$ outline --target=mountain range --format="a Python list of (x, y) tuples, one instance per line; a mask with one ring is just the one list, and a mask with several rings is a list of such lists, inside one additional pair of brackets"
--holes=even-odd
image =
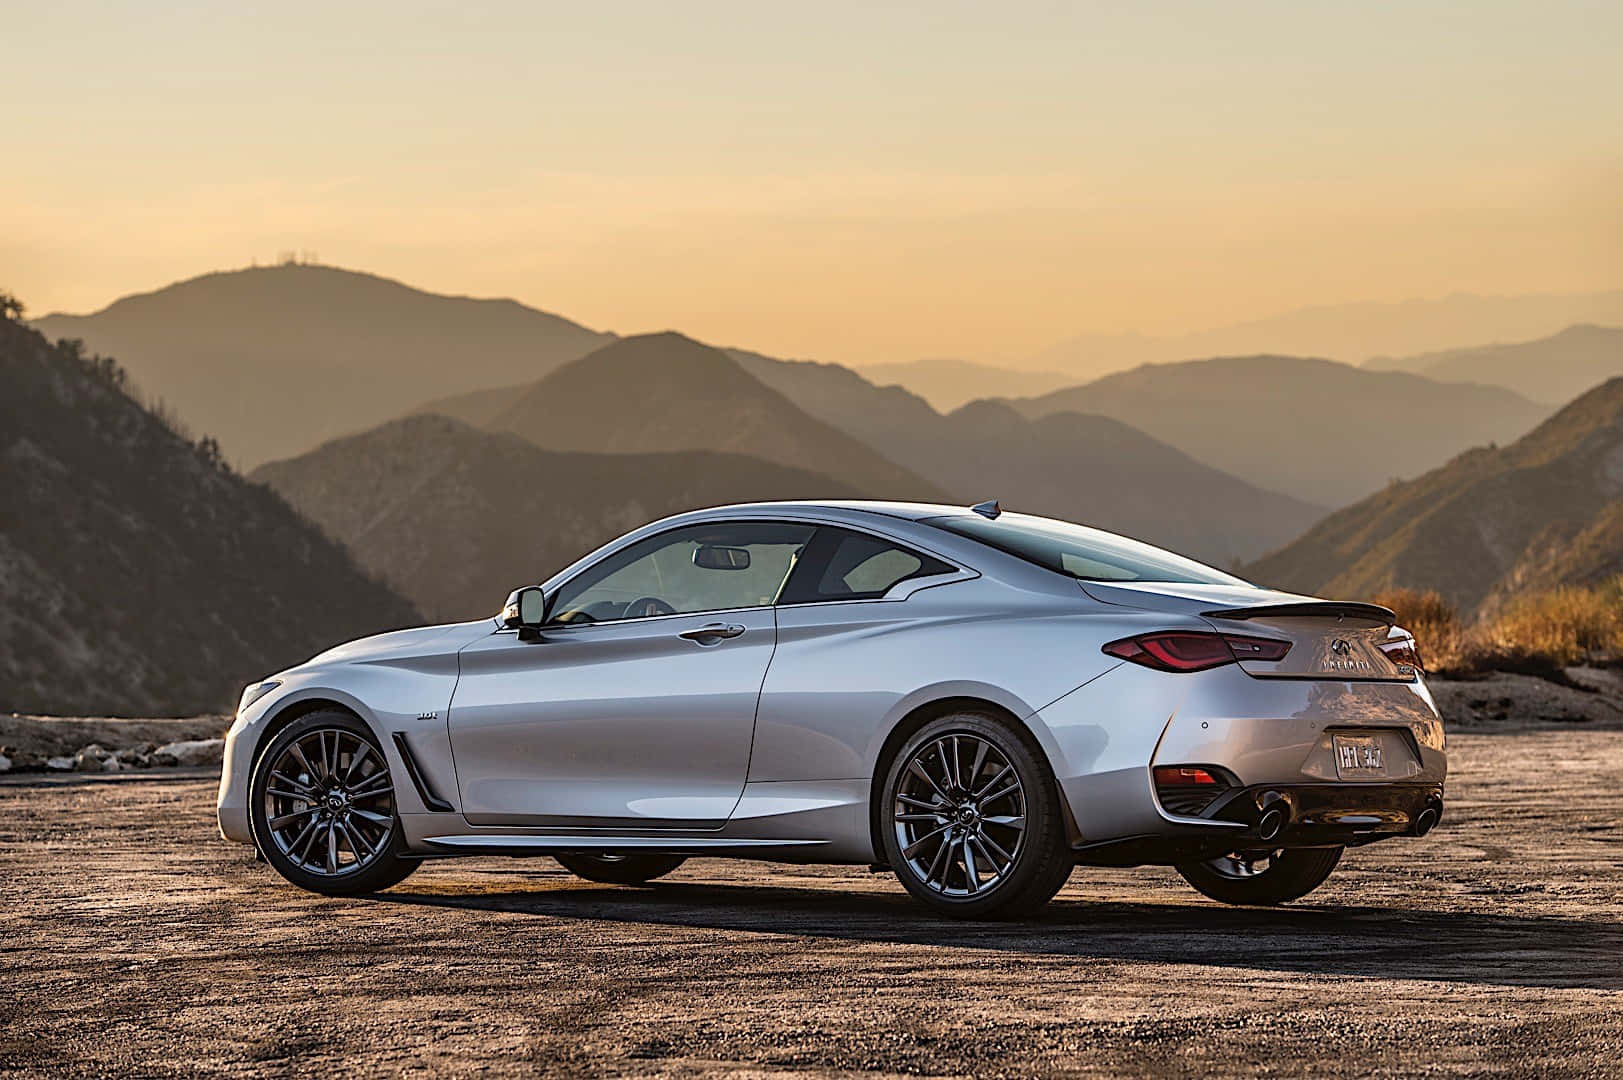
[(878, 385), (901, 385), (922, 396), (938, 411), (949, 412), (969, 402), (981, 399), (1035, 396), (1076, 384), (1078, 376), (1060, 371), (1032, 371), (950, 358), (935, 358), (909, 362), (861, 365), (856, 370), (866, 379)]
[(1620, 376), (1600, 385), (1568, 404), (1526, 436), (1503, 448), (1476, 448), (1415, 479), (1400, 483), (1329, 516), (1293, 543), (1245, 568), (1251, 580), (1292, 591), (1343, 597), (1363, 597), (1393, 586), (1435, 589), (1463, 611), (1489, 607), (1519, 592), (1565, 584), (1591, 584), (1623, 571), (1623, 380)]
[(1147, 363), (1167, 363), (1201, 357), (1254, 355), (1264, 353), (1327, 357), (1354, 364), (1382, 356), (1401, 356), (1454, 348), (1467, 341), (1519, 341), (1542, 337), (1579, 322), (1623, 326), (1623, 289), (1601, 292), (1490, 296), (1463, 293), (1437, 298), (1311, 306), (1271, 316), (1180, 335), (1090, 334), (1066, 340), (1007, 366), (1071, 372), (1079, 383)]
[(682, 510), (729, 502), (797, 498), (875, 497), (877, 490), (742, 455), (704, 450), (662, 453), (580, 453), (543, 450), (515, 434), (480, 429), (445, 415), (414, 415), (326, 444), (295, 459), (264, 465), (252, 474), (353, 551), (363, 566), (408, 596), (432, 620), (466, 619), (496, 611), (510, 590), (543, 580), (606, 541), (647, 522)]
[(1039, 417), (1060, 412), (1091, 412), (1126, 423), (1187, 453), (1196, 460), (1257, 485), (1321, 505), (1340, 506), (1370, 494), (1396, 478), (1409, 477), (1447, 461), (1465, 447), (1519, 438), (1551, 411), (1504, 388), (1435, 381), (1405, 372), (1374, 371), (1326, 360), (1266, 355), (1148, 365), (1082, 385), (1012, 403), (1026, 416)]
[(328, 646), (371, 632), (418, 623), (421, 615), (407, 602), (361, 572), (346, 552), (265, 488), (248, 482), (224, 465), (211, 442), (191, 443), (131, 398), (117, 365), (88, 358), (72, 343), (56, 343), (11, 319), (0, 319), (0, 545), (0, 705), (8, 710), (97, 715), (180, 715), (229, 709), (244, 682), (298, 662)]
[(995, 497), (1023, 510), (1089, 522), (1228, 565), (1287, 542), (1328, 508), (1265, 491), (1223, 473), (1120, 423), (1102, 417), (1068, 414), (1031, 422), (1005, 405), (982, 401), (945, 417), (901, 387), (878, 387), (840, 365), (780, 360), (740, 350), (720, 351), (672, 333), (625, 338), (535, 381), (499, 394), (480, 392), (428, 403), (419, 411), (443, 413), (489, 429), (516, 432), (543, 449), (654, 452), (710, 449), (752, 454), (787, 466), (809, 466), (849, 486), (894, 498), (964, 503)]
[(1398, 359), (1378, 357), (1365, 364), (1369, 368), (1411, 371), (1441, 381), (1470, 381), (1507, 387), (1534, 401), (1562, 404), (1611, 377), (1623, 374), (1623, 328), (1579, 323), (1551, 336), (1524, 342), (1449, 349)]
[(378, 276), (316, 265), (284, 265), (209, 274), (120, 300), (91, 315), (47, 315), (34, 325), (52, 338), (80, 338), (92, 352), (117, 357), (139, 389), (192, 426), (217, 438), (229, 460), (243, 468), (306, 450), (334, 436), (371, 427), (433, 397), (532, 379), (613, 339), (567, 320), (508, 300), (473, 299), (428, 293)]

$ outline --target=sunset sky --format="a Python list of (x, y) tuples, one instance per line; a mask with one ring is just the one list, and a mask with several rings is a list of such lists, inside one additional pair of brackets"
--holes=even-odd
[(93, 310), (122, 294), (296, 250), (438, 291), (510, 297), (620, 333), (675, 326), (718, 343), (854, 363), (932, 356), (1019, 357), (1081, 332), (1179, 333), (1319, 303), (1481, 293), (1589, 291), (1623, 286), (1623, 3), (1330, 3), (532, 3), (85, 3), (56, 0), (9, 8), (0, 47), (7, 155), (0, 177), (0, 283), (36, 312)]

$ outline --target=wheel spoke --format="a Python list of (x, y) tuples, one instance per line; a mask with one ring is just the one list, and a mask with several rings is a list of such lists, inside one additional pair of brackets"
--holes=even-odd
[(312, 821), (307, 837), (302, 845), (295, 847), (290, 846), (289, 855), (302, 865), (309, 865), (308, 861), (314, 850), (316, 842), (321, 834), (321, 819), (318, 817)]
[(924, 877), (924, 883), (927, 885), (935, 879), (938, 873), (941, 875), (942, 887), (945, 888), (946, 882), (946, 874), (949, 863), (949, 856), (952, 845), (949, 837), (943, 837)]
[(1021, 815), (992, 815), (981, 818), (983, 823), (1022, 830), (1025, 828), (1025, 817)]
[(918, 838), (902, 852), (904, 857), (911, 859), (933, 838), (945, 834), (952, 827), (948, 825), (943, 825), (938, 828)]
[(1013, 862), (1013, 856), (984, 833), (974, 834), (973, 840), (992, 865), (996, 873), (1000, 876), (1009, 869)]
[(971, 842), (970, 835), (966, 834), (960, 842), (961, 856), (964, 865), (967, 891), (973, 893), (979, 890), (979, 877)]
[(1018, 778), (1014, 778), (1004, 787), (991, 794), (985, 795), (976, 800), (978, 806), (984, 806), (1019, 790), (1020, 786)]
[(940, 812), (943, 808), (940, 802), (927, 802), (908, 795), (897, 793), (897, 801), (911, 807), (936, 812)]
[(978, 801), (985, 801), (985, 793), (1014, 771), (1012, 765), (1005, 764), (1003, 768), (989, 781), (979, 789), (971, 792), (971, 797)]
[(943, 802), (950, 802), (949, 797), (929, 774), (919, 759), (915, 758), (909, 765), (909, 771), (925, 781)]
[(371, 751), (370, 745), (362, 741), (359, 750), (352, 756), (344, 777), (343, 782), (347, 788), (361, 763), (366, 760)]
[(294, 741), (289, 746), (288, 750), (297, 761), (303, 772), (314, 780), (320, 779), (320, 775), (303, 753), (298, 741)]
[(961, 760), (959, 748), (959, 737), (955, 735), (949, 739), (952, 750), (952, 759), (949, 773), (950, 789), (963, 790), (964, 784), (961, 769)]
[(313, 793), (315, 789), (293, 777), (278, 770), (273, 769), (269, 775), (272, 780), (278, 780), (292, 787), (306, 792)]
[(352, 807), (350, 812), (354, 816), (385, 830), (391, 827), (393, 819), (376, 813)]
[(984, 766), (988, 753), (991, 748), (989, 743), (984, 740), (977, 739), (976, 751), (965, 788), (970, 791), (974, 791), (974, 786)]
[(274, 788), (266, 788), (266, 794), (283, 798), (305, 801), (313, 801), (314, 793), (307, 790), (296, 791)]
[(327, 838), (326, 869), (329, 874), (335, 874), (338, 869), (338, 854), (336, 834), (336, 821), (329, 821), (327, 828)]
[(274, 831), (278, 831), (295, 821), (310, 815), (318, 813), (318, 808), (312, 806), (305, 809), (291, 812), (269, 820), (268, 825)]

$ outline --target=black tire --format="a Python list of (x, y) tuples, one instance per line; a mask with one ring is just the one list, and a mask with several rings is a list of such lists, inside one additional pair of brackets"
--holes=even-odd
[(634, 885), (643, 884), (670, 873), (683, 864), (687, 859), (682, 856), (646, 853), (619, 855), (603, 855), (576, 853), (554, 855), (555, 859), (570, 872), (584, 879), (605, 884)]
[[(1073, 867), (1058, 786), (1039, 747), (1027, 731), (999, 716), (965, 711), (930, 720), (908, 738), (887, 763), (876, 814), (885, 859), (905, 888), (917, 899), (941, 915), (969, 919), (1005, 919), (1026, 916), (1041, 908), (1063, 887)], [(981, 741), (990, 746), (1019, 782), (1019, 805), (1003, 804), (1003, 813), (993, 817), (991, 803), (976, 805), (973, 793), (999, 785), (982, 779), (999, 767), (994, 763), (981, 768), (961, 760), (977, 752)], [(929, 779), (930, 787), (908, 795), (907, 788), (923, 782), (910, 768), (918, 754), (941, 756), (940, 779)], [(984, 883), (968, 884), (977, 872), (967, 865), (975, 857), (995, 873)], [(1017, 835), (1013, 825), (996, 824), (995, 853), (987, 851), (990, 823), (1017, 818), (1023, 823)], [(942, 810), (921, 810), (916, 795), (933, 790)], [(950, 820), (938, 847), (931, 848), (932, 829), (943, 819)], [(905, 822), (897, 816), (934, 817), (935, 821)], [(959, 817), (971, 804), (977, 809), (968, 822)], [(957, 876), (960, 893), (951, 892), (953, 875)], [(1000, 866), (996, 853), (1013, 857)], [(935, 866), (944, 857), (938, 885)], [(960, 761), (950, 767), (946, 762), (955, 755)], [(981, 856), (959, 854), (966, 848)]]
[[(353, 896), (373, 893), (399, 883), (416, 869), (420, 860), (407, 856), (404, 836), (393, 796), (393, 780), (378, 742), (366, 724), (351, 714), (336, 710), (320, 710), (296, 719), (268, 742), (255, 763), (249, 794), (250, 821), (256, 847), (270, 866), (287, 881), (309, 891), (330, 896)], [(365, 770), (352, 786), (387, 793), (359, 796), (352, 803), (346, 791), (342, 819), (323, 809), (301, 810), (322, 805), (322, 799), (297, 799), (277, 794), (291, 780), (296, 788), (313, 792), (350, 779), (357, 770)], [(330, 738), (336, 775), (325, 774), (326, 762), (295, 774), (279, 774), (272, 790), (272, 775), (294, 744), (307, 744), (315, 736), (324, 748)], [(323, 826), (341, 857), (347, 845), (349, 862), (333, 873), (312, 872), (298, 856), (312, 840), (319, 840)], [(293, 844), (294, 832), (312, 823), (318, 835)], [(355, 810), (389, 823), (385, 825), (349, 819)], [(276, 809), (278, 822), (295, 817), (294, 823), (273, 829), (270, 809)], [(337, 830), (353, 825), (350, 835), (359, 839), (343, 840)], [(380, 845), (363, 856), (354, 849), (366, 848), (369, 840)], [(326, 825), (341, 819), (347, 825)]]
[(1290, 849), (1281, 851), (1234, 853), (1238, 855), (1264, 856), (1268, 859), (1264, 869), (1241, 876), (1226, 868), (1237, 861), (1231, 856), (1200, 862), (1177, 864), (1176, 869), (1192, 887), (1209, 898), (1232, 905), (1271, 906), (1301, 898), (1320, 886), (1336, 867), (1343, 852), (1342, 847)]

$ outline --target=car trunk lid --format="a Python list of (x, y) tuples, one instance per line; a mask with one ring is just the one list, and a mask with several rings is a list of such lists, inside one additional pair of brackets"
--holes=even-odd
[(1333, 601), (1243, 586), (1159, 583), (1104, 583), (1082, 582), (1084, 592), (1103, 603), (1202, 617), (1223, 633), (1283, 639), (1292, 644), (1284, 659), (1272, 662), (1240, 660), (1241, 668), (1259, 678), (1412, 681), (1417, 673), (1413, 666), (1393, 660), (1384, 649), (1404, 636), (1394, 633), (1395, 614), (1387, 608), (1368, 603)]

